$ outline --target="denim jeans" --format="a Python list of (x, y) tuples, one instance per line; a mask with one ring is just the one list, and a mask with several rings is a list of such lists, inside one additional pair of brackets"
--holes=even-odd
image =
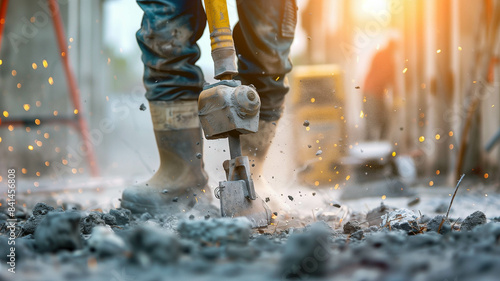
[[(138, 4), (144, 12), (141, 28), (137, 33), (137, 40), (142, 52), (142, 59), (145, 67), (144, 78), (147, 99), (167, 101), (178, 100), (196, 100), (203, 88), (204, 80), (202, 70), (195, 64), (200, 56), (200, 49), (196, 42), (201, 37), (206, 24), (206, 15), (200, 0), (137, 0)], [(261, 99), (261, 119), (269, 121), (278, 120), (282, 114), (284, 98), (289, 89), (284, 76), (293, 69), (288, 57), (293, 39), (297, 16), (296, 0), (236, 0), (239, 17), (239, 21), (234, 28), (233, 36), (238, 57), (238, 68), (239, 74), (236, 78), (246, 85), (252, 84), (256, 87)]]

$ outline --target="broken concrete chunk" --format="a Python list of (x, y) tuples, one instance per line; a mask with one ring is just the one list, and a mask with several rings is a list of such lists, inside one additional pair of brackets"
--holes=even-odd
[(32, 211), (34, 216), (46, 215), (47, 214), (52, 211), (54, 211), (54, 208), (46, 204), (41, 202), (36, 204)]
[[(441, 215), (437, 215), (439, 216), (436, 216), (427, 223), (427, 230), (429, 231), (438, 232), (438, 229), (440, 234), (445, 234), (450, 232), (451, 230), (451, 226), (449, 222), (445, 219), (445, 216)], [(441, 224), (441, 228), (439, 231), (440, 226)]]
[(473, 229), (475, 227), (482, 224), (486, 224), (487, 220), (485, 215), (482, 211), (477, 211), (465, 218), (461, 225), (461, 230), (465, 230), (469, 231)]
[(132, 252), (131, 260), (144, 267), (147, 267), (153, 264), (165, 265), (177, 262), (181, 253), (181, 244), (176, 236), (160, 228), (149, 226), (142, 226), (135, 229), (129, 235), (127, 239), (132, 249), (131, 254)]
[(355, 232), (350, 235), (350, 238), (356, 240), (362, 240), (364, 237), (364, 232), (363, 230), (359, 230)]
[(106, 214), (102, 215), (102, 219), (104, 220), (107, 225), (116, 225), (116, 218), (112, 215), (108, 213), (109, 214)]
[(92, 231), (92, 236), (89, 238), (88, 243), (89, 250), (94, 253), (99, 257), (104, 258), (122, 254), (126, 251), (125, 242), (120, 237), (115, 234), (111, 228), (102, 226), (96, 226)]
[(22, 226), (22, 230), (24, 235), (34, 234), (36, 229), (41, 222), (42, 222), (45, 217), (44, 215), (40, 215), (38, 216), (31, 216)]
[(91, 234), (92, 230), (94, 227), (99, 225), (101, 226), (105, 226), (106, 224), (104, 220), (101, 218), (102, 214), (97, 212), (92, 212), (86, 216), (81, 218), (80, 223), (80, 229), (83, 235), (84, 234)]
[(222, 218), (203, 220), (184, 220), (179, 223), (177, 230), (182, 238), (194, 240), (201, 244), (218, 245), (234, 244), (247, 245), (251, 231), (251, 224), (248, 219), (241, 217), (232, 219), (228, 218)]
[(131, 215), (131, 211), (127, 209), (121, 208), (117, 208), (119, 209), (111, 209), (109, 213), (109, 214), (113, 215), (116, 219), (116, 221), (117, 225), (124, 225), (130, 222)]
[(82, 244), (79, 230), (80, 214), (73, 212), (66, 212), (62, 213), (50, 213), (46, 215), (44, 219), (37, 228), (34, 235), (36, 243), (37, 249), (40, 252), (56, 252), (60, 250), (67, 250), (71, 251), (82, 248)]
[[(328, 231), (324, 230), (320, 227), (312, 227), (309, 231), (302, 233), (292, 234), (287, 241), (283, 255), (280, 264), (280, 276), (287, 278), (300, 278), (303, 276), (322, 276), (326, 274), (328, 270), (328, 266), (331, 255), (330, 249), (330, 244), (328, 239), (329, 235)], [(310, 267), (314, 263), (314, 268)]]
[(360, 223), (359, 222), (354, 220), (355, 221), (350, 221), (348, 222), (343, 226), (344, 234), (352, 234), (361, 229)]
[(401, 208), (386, 214), (381, 217), (382, 221), (381, 226), (388, 228), (392, 230), (396, 229), (397, 230), (402, 230), (408, 233), (415, 233), (419, 231), (416, 214), (412, 211), (407, 209)]
[(367, 217), (366, 219), (368, 222), (370, 227), (371, 226), (379, 226), (382, 222), (382, 221), (381, 217), (391, 211), (395, 210), (394, 208), (386, 206), (382, 201), (379, 207), (373, 209), (367, 213)]

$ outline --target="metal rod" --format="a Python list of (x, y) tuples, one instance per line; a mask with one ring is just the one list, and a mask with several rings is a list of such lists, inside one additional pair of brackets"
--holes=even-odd
[(71, 95), (72, 102), (78, 114), (78, 120), (80, 133), (87, 148), (87, 159), (89, 163), (91, 175), (95, 177), (99, 177), (99, 172), (93, 146), (90, 140), (89, 128), (87, 122), (82, 113), (81, 106), (80, 97), (77, 82), (71, 67), (70, 66), (69, 58), (64, 29), (59, 6), (57, 0), (49, 0), (50, 10), (52, 15), (55, 33), (56, 33), (57, 42), (59, 47), (65, 73), (68, 83), (69, 90)]
[(230, 133), (228, 137), (229, 147), (231, 159), (234, 159), (242, 155), (240, 139), (239, 133)]

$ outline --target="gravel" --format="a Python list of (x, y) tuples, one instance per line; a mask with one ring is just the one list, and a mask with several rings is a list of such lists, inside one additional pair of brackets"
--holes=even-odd
[[(15, 230), (20, 235), (16, 240), (16, 279), (23, 280), (161, 280), (166, 278), (184, 280), (280, 280), (284, 278), (306, 280), (475, 280), (496, 280), (500, 273), (500, 223), (490, 219), (489, 224), (483, 213), (475, 212), (462, 221), (452, 218), (445, 220), (438, 235), (437, 231), (444, 216), (429, 217), (418, 216), (413, 211), (382, 206), (371, 212), (372, 216), (380, 220), (379, 224), (368, 226), (366, 216), (359, 216), (342, 225), (336, 223), (320, 221), (302, 227), (266, 232), (251, 229), (248, 220), (241, 218), (195, 218), (180, 220), (171, 217), (131, 216), (128, 210), (118, 209), (105, 213), (55, 209), (41, 203), (26, 221), (18, 221), (21, 226)], [(7, 231), (2, 227), (0, 239), (0, 259), (5, 263), (9, 252)], [(23, 232), (28, 221), (35, 227), (34, 235)], [(6, 271), (0, 272), (0, 280), (8, 279), (10, 273)]]

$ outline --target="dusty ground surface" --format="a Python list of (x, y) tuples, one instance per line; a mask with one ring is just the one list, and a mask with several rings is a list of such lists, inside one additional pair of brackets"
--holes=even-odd
[[(15, 229), (9, 227), (6, 204), (2, 204), (0, 218), (0, 280), (210, 280), (277, 280), (286, 278), (305, 280), (497, 280), (500, 273), (500, 196), (495, 189), (464, 181), (453, 203), (448, 221), (444, 219), (454, 188), (436, 188), (422, 187), (412, 188), (413, 195), (408, 197), (376, 197), (341, 200), (339, 194), (326, 189), (310, 190), (302, 189), (289, 194), (293, 197), (292, 208), (303, 211), (298, 216), (263, 229), (250, 229), (245, 219), (220, 219), (215, 212), (187, 214), (182, 218), (144, 214), (137, 216), (110, 204), (79, 204), (66, 198), (40, 200), (41, 196), (26, 198), (26, 208), (19, 206)], [(7, 242), (12, 229), (15, 235), (16, 274), (8, 272), (10, 248)]]

